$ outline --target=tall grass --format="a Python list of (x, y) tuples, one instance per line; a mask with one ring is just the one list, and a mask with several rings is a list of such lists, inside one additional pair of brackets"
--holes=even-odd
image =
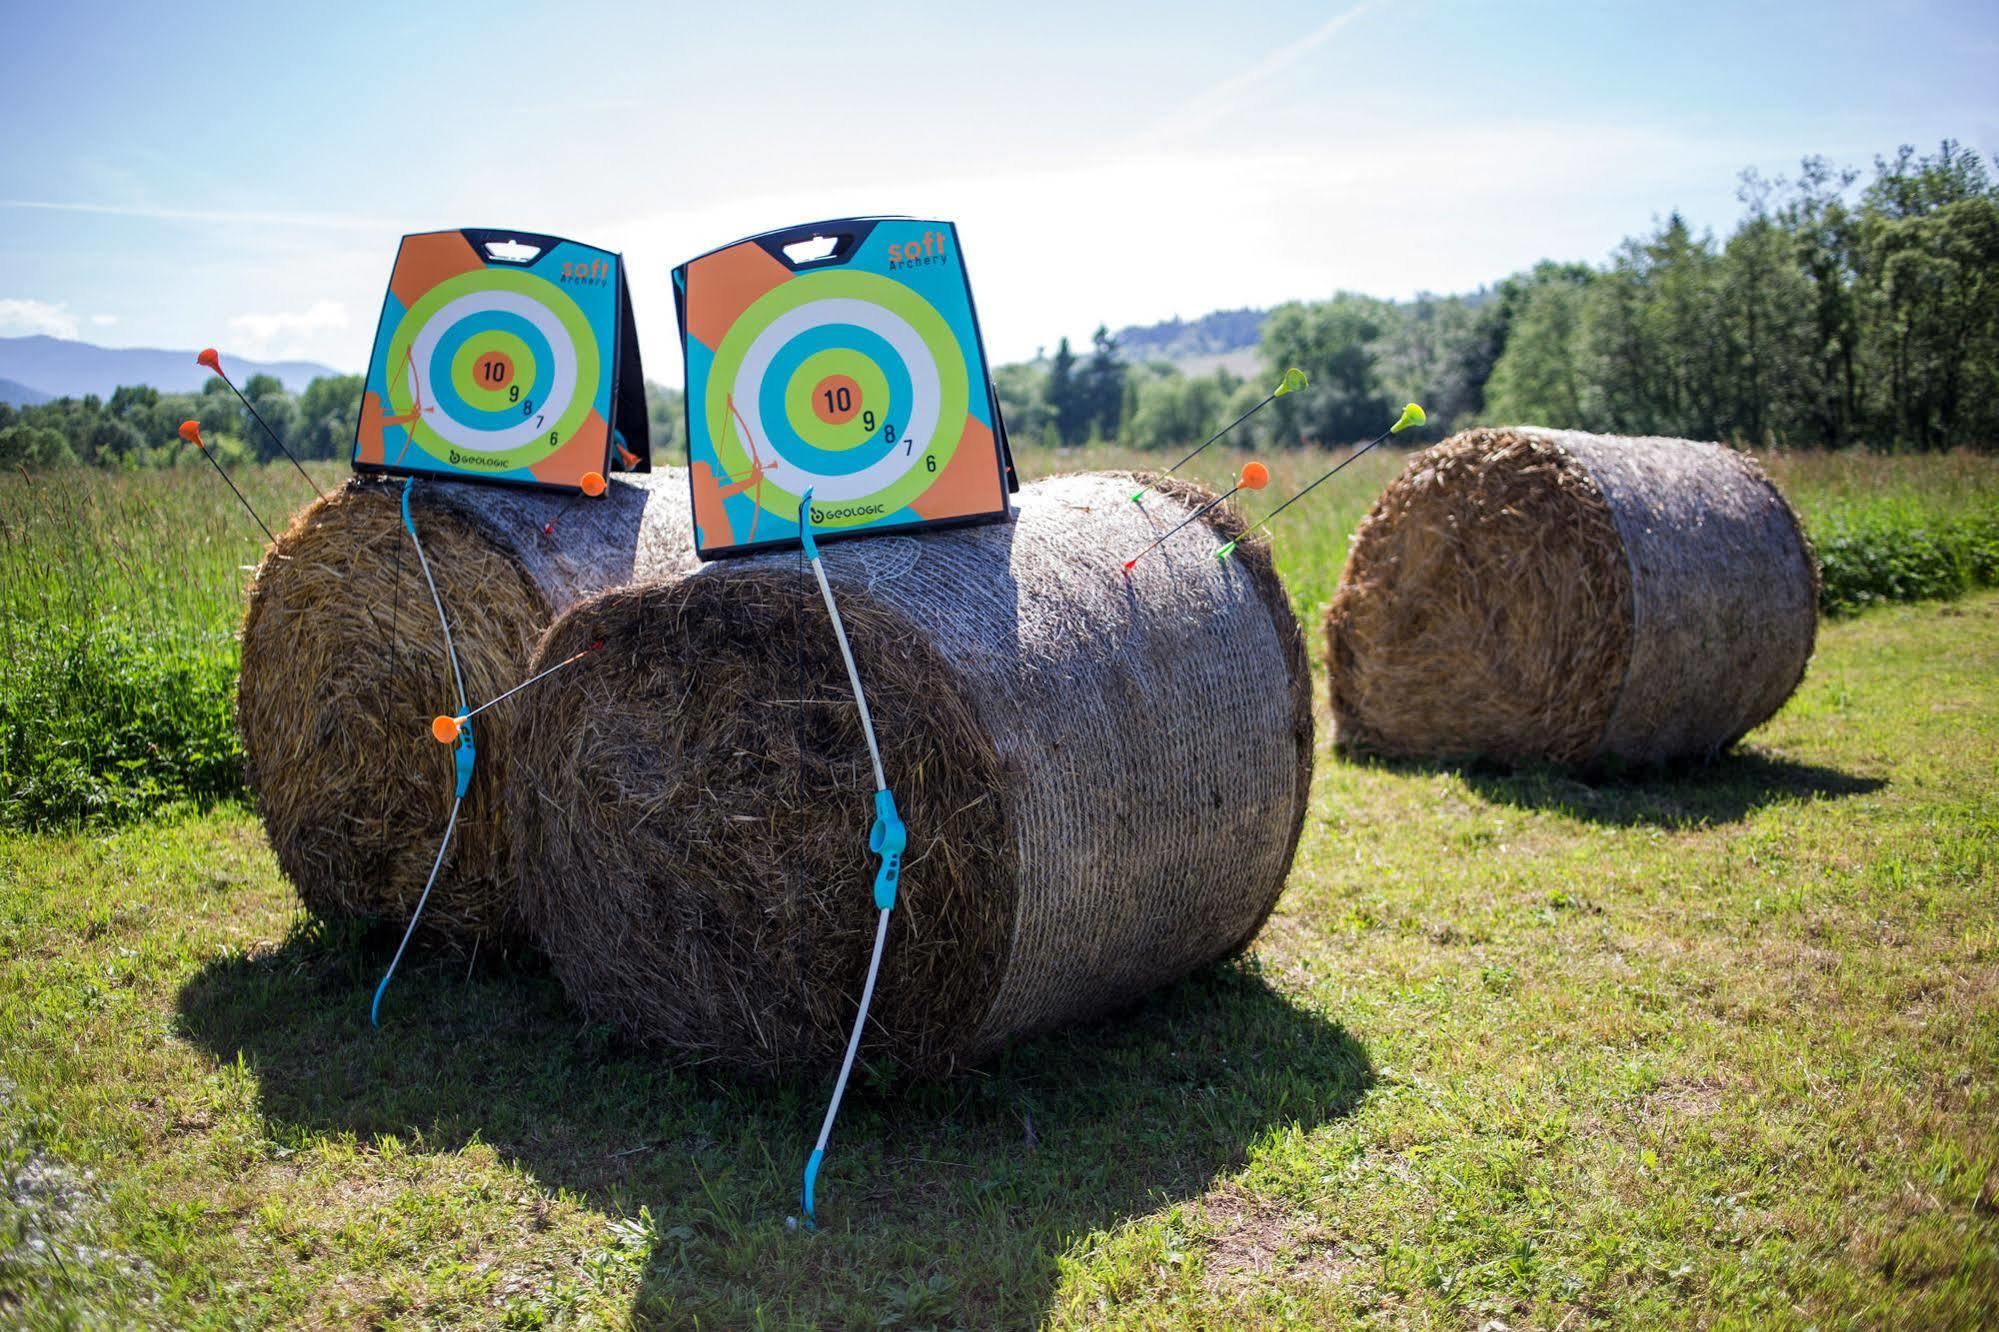
[[(0, 477), (0, 827), (117, 822), (180, 802), (201, 803), (241, 792), (241, 754), (232, 715), (243, 591), (264, 544), (262, 534), (213, 471), (195, 457), (178, 469), (125, 473), (78, 468)], [(1954, 596), (1971, 586), (1999, 584), (1999, 460), (1965, 454), (1899, 458), (1849, 453), (1774, 453), (1762, 459), (1801, 511), (1822, 557), (1827, 613), (1846, 614), (1879, 602)], [(1312, 625), (1335, 589), (1353, 529), (1408, 455), (1387, 451), (1362, 459), (1273, 524), (1274, 553), (1302, 623)], [(279, 531), (309, 494), (290, 464), (232, 467), (232, 475), (268, 524)], [(1023, 475), (1157, 465), (1159, 456), (1110, 444), (1073, 450), (1023, 449), (1018, 460)], [(1275, 455), (1269, 489), (1243, 497), (1246, 514), (1258, 518), (1344, 455), (1313, 451)], [(1218, 448), (1186, 469), (1190, 478), (1226, 487), (1245, 456)], [(340, 479), (339, 464), (316, 464), (322, 487)]]
[[(8, 473), (0, 483), (0, 827), (119, 821), (179, 802), (202, 803), (241, 791), (241, 756), (231, 708), (239, 655), (236, 634), (246, 580), (263, 550), (263, 534), (205, 462), (195, 458), (192, 467), (125, 473), (78, 468)], [(305, 484), (289, 466), (232, 468), (232, 474), (266, 522), (278, 530), (307, 495)]]
[(1828, 615), (1848, 615), (1882, 603), (1953, 598), (1974, 587), (1999, 585), (1999, 459), (1962, 452), (1931, 456), (1804, 453), (1775, 453), (1762, 459), (1774, 477), (1798, 505), (1817, 548), (1822, 576), (1821, 609)]

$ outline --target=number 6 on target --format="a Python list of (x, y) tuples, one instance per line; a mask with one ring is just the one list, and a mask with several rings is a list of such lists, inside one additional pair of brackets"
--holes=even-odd
[(955, 226), (949, 222), (883, 217), (827, 221), (754, 236), (700, 256), (674, 270), (675, 295), (686, 361), (689, 466), (698, 554), (706, 560), (798, 540), (800, 496), (813, 491), (812, 523), (817, 540), (1004, 519), (1011, 515), (1009, 459)]

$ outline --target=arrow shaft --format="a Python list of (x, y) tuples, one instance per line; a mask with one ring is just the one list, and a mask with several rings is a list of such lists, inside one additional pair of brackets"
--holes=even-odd
[(537, 682), (590, 654), (595, 649), (586, 648), (530, 677), (496, 697), (461, 715), (458, 720), (462, 722), (508, 699)]
[(1209, 438), (1195, 449), (1168, 468), (1162, 475), (1169, 475), (1237, 427), (1275, 399), (1277, 393), (1273, 392)]
[(224, 372), (219, 376), (243, 404), (257, 422), (272, 439), (313, 489), (322, 500), (326, 496), (305, 470), (302, 464), (260, 414), (255, 406), (234, 384)]
[(1252, 524), (1251, 528), (1262, 527), (1298, 501), (1360, 457), (1387, 440), (1395, 432), (1391, 429), (1358, 449), (1309, 485), (1292, 496), (1263, 518)]
[(275, 546), (276, 539), (266, 523), (261, 518), (215, 457), (203, 446), (197, 445), (204, 457), (208, 460), (238, 499), (242, 506), (265, 533), (269, 541)]
[(1133, 561), (1152, 551), (1183, 529), (1235, 495), (1242, 488), (1239, 484), (1201, 507), (1159, 537), (1133, 557)]

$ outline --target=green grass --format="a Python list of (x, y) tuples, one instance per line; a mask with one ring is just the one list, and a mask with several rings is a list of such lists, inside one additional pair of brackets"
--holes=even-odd
[(377, 1032), (366, 1026), (367, 995), (394, 942), (302, 919), (249, 814), (230, 806), (113, 832), (15, 835), (0, 842), (0, 1246), (0, 1321), (333, 1326), (1329, 1326), (1990, 1326), (1999, 1299), (1999, 594), (1953, 604), (1890, 608), (1827, 627), (1806, 685), (1748, 749), (1711, 767), (1591, 787), (1559, 775), (1355, 764), (1321, 752), (1314, 805), (1288, 894), (1249, 962), (1200, 976), (1114, 1022), (1021, 1046), (985, 1072), (933, 1087), (860, 1078), (834, 1142), (816, 1235), (785, 1228), (823, 1085), (763, 1087), (670, 1071), (578, 1019), (528, 958), (414, 957)]
[[(244, 588), (264, 543), (262, 532), (208, 466), (195, 455), (178, 468), (121, 473), (85, 468), (0, 473), (0, 773), (0, 828), (117, 823), (183, 804), (199, 805), (241, 794), (241, 755), (232, 713)], [(230, 470), (263, 520), (279, 531), (310, 493), (289, 463), (276, 467), (238, 466)], [(340, 469), (318, 465), (319, 484), (332, 485)]]

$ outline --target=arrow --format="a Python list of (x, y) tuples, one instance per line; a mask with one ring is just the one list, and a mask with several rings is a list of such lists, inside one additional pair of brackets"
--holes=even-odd
[(604, 648), (604, 640), (598, 639), (586, 648), (539, 672), (492, 699), (456, 716), (441, 714), (433, 718), (429, 728), (432, 736), (439, 744), (453, 744), (459, 739), (470, 718), (508, 699), (535, 683)]
[(196, 362), (210, 369), (227, 385), (295, 467), (322, 500), (326, 496), (305, 470), (300, 462), (263, 418), (254, 405), (233, 383), (221, 366), (218, 352), (213, 348), (207, 348), (198, 353)]
[(268, 527), (207, 447), (201, 435), (199, 422), (191, 419), (183, 422), (178, 432), (181, 439), (197, 446), (236, 496), (244, 508), (265, 533), (271, 544), (275, 545), (276, 539)]
[(1294, 367), (1287, 370), (1278, 386), (1266, 397), (1156, 477), (1132, 496), (1132, 502), (1138, 503), (1156, 481), (1168, 476), (1276, 399), (1306, 387), (1309, 382), (1304, 371)]
[[(1381, 435), (1355, 451), (1312, 483), (1295, 494), (1262, 519), (1245, 529), (1245, 536), (1249, 531), (1262, 528), (1287, 508), (1361, 456), (1404, 429), (1424, 425), (1427, 419), (1423, 408), (1418, 403), (1407, 403), (1395, 425)], [(1224, 560), (1233, 552), (1242, 538), (1238, 537), (1218, 548), (1214, 553), (1217, 559)]]
[(580, 496), (572, 496), (543, 527), (544, 536), (552, 536), (556, 526), (580, 497), (596, 498), (604, 494), (607, 488), (607, 482), (603, 475), (594, 471), (583, 473), (579, 481)]
[(1126, 576), (1141, 557), (1162, 544), (1176, 533), (1244, 489), (1261, 490), (1270, 481), (1267, 467), (1259, 461), (1250, 461), (1244, 465), (1237, 483), (1231, 489), (1207, 503), (1163, 534), (1123, 565)]

